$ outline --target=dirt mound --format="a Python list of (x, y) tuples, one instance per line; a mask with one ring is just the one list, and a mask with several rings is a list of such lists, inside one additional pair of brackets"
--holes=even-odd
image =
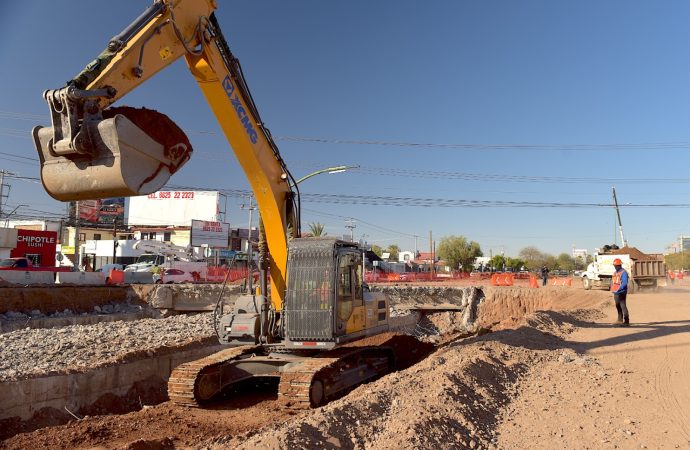
[(372, 383), (361, 386), (346, 397), (318, 409), (309, 411), (290, 422), (270, 426), (252, 436), (231, 436), (214, 440), (203, 447), (216, 448), (273, 449), (280, 448), (349, 448), (372, 449), (427, 448), (492, 448), (496, 442), (497, 415), (511, 399), (515, 385), (531, 364), (545, 360), (558, 360), (564, 343), (558, 334), (545, 332), (564, 328), (559, 322), (563, 317), (557, 315), (557, 320), (549, 320), (549, 313), (539, 313), (538, 328), (524, 325), (516, 330), (506, 330), (479, 337), (447, 343), (428, 358), (404, 371), (391, 374)]
[(570, 310), (588, 308), (595, 308), (611, 298), (610, 293), (603, 291), (585, 291), (577, 288), (555, 287), (548, 286), (535, 289), (512, 287), (484, 288), (485, 297), (479, 308), (477, 326), (496, 329), (516, 327), (527, 314), (541, 310)]
[(638, 249), (634, 247), (622, 247), (622, 248), (611, 250), (606, 253), (610, 254), (623, 255), (625, 254), (630, 255), (631, 258), (635, 260), (651, 260), (656, 259), (656, 256), (643, 253)]

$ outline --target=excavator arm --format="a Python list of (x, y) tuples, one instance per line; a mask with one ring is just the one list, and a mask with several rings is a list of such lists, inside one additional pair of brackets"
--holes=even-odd
[(109, 108), (112, 104), (179, 58), (183, 57), (207, 100), (250, 183), (260, 212), (270, 259), (271, 300), (275, 309), (280, 312), (285, 293), (287, 254), (287, 232), (299, 233), (299, 197), (295, 181), (287, 169), (269, 132), (261, 120), (243, 76), (239, 62), (231, 53), (213, 13), (216, 7), (216, 0), (157, 0), (121, 33), (113, 38), (103, 52), (62, 89), (45, 91), (44, 96), (51, 109), (52, 127), (36, 127), (32, 132), (41, 163), (41, 178), (47, 192), (56, 199), (64, 201), (121, 196), (144, 195), (158, 190), (191, 156), (191, 146), (185, 136), (168, 117), (154, 111), (129, 108)]

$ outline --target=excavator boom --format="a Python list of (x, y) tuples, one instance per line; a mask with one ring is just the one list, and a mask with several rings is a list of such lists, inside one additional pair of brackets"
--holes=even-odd
[(41, 178), (47, 192), (56, 199), (64, 201), (150, 194), (162, 188), (168, 180), (191, 156), (191, 145), (182, 131), (166, 116), (151, 110), (128, 108), (108, 108), (116, 101), (182, 56), (207, 100), (248, 179), (260, 209), (270, 260), (271, 298), (276, 310), (280, 310), (285, 290), (285, 275), (287, 260), (287, 230), (299, 233), (299, 196), (293, 192), (294, 180), (256, 109), (238, 61), (231, 52), (221, 32), (213, 12), (216, 6), (215, 0), (158, 0), (122, 32), (109, 41), (107, 48), (65, 87), (43, 93), (51, 111), (52, 127), (34, 127), (33, 136), (41, 164)]

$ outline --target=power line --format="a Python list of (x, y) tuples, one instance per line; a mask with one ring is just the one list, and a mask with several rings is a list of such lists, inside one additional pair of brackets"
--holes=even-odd
[[(667, 149), (673, 150), (680, 149), (690, 149), (690, 142), (684, 141), (633, 143), (590, 143), (576, 144), (570, 143), (548, 144), (529, 144), (519, 143), (493, 144), (471, 143), (434, 143), (399, 141), (346, 139), (299, 136), (273, 136), (274, 140), (288, 142), (342, 145), (371, 146), (386, 146), (420, 148), (431, 148), (473, 150), (554, 150), (577, 151), (628, 150)], [(47, 116), (34, 114), (8, 111), (0, 111), (0, 119), (8, 119), (38, 121), (47, 121)], [(187, 134), (220, 135), (218, 131), (185, 129)], [(0, 128), (0, 135), (4, 131), (28, 137), (28, 130)]]
[(302, 210), (310, 213), (338, 219), (353, 219), (371, 228), (379, 231), (383, 231), (400, 235), (410, 237), (415, 237), (415, 235), (413, 234), (401, 232), (393, 229), (373, 224), (356, 217), (327, 213), (306, 208), (302, 208)]
[[(482, 200), (434, 198), (399, 197), (338, 194), (325, 194), (303, 193), (300, 198), (305, 202), (336, 204), (350, 204), (380, 206), (436, 207), (465, 207), (480, 208), (495, 207), (528, 208), (613, 208), (612, 203), (556, 202), (515, 201), (501, 200)], [(177, 190), (195, 190), (218, 191), (230, 197), (240, 197), (250, 195), (250, 191), (238, 189), (224, 189), (188, 186), (168, 186), (167, 188)], [(690, 208), (690, 203), (628, 203), (623, 207), (630, 208)]]

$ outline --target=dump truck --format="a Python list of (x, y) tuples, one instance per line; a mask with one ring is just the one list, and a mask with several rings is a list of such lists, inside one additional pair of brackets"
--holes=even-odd
[(593, 262), (589, 264), (586, 271), (581, 275), (584, 289), (600, 288), (609, 289), (614, 271), (613, 260), (617, 258), (621, 259), (623, 268), (627, 271), (630, 277), (628, 291), (632, 293), (642, 290), (655, 290), (660, 286), (666, 286), (666, 268), (662, 254), (644, 254), (635, 247), (625, 247), (621, 248), (606, 245), (595, 253)]

